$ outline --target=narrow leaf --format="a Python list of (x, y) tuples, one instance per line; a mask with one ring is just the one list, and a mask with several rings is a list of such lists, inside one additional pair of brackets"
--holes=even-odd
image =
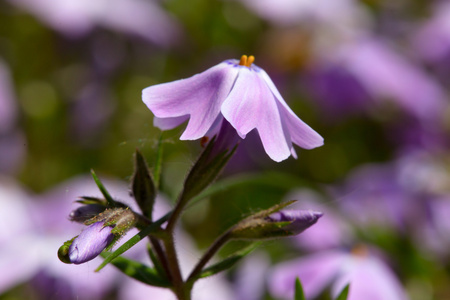
[(299, 278), (297, 276), (295, 283), (295, 293), (294, 300), (306, 300), (304, 294), (302, 286)]
[(103, 199), (98, 198), (94, 197), (87, 196), (83, 196), (79, 198), (81, 199), (74, 202), (87, 205), (91, 204), (95, 204), (106, 205), (106, 201)]
[(109, 206), (117, 206), (117, 204), (116, 202), (111, 196), (102, 183), (98, 177), (95, 173), (93, 169), (92, 168), (91, 173), (93, 178), (98, 187), (105, 198)]
[(152, 179), (146, 162), (144, 158), (140, 152), (136, 149), (135, 158), (135, 170), (132, 181), (132, 189), (134, 197), (144, 215), (151, 220), (153, 207), (156, 195), (155, 187)]
[(156, 269), (147, 266), (139, 262), (122, 257), (117, 257), (111, 264), (113, 265), (125, 274), (137, 280), (149, 285), (161, 287), (169, 287), (170, 285), (169, 281), (165, 278), (160, 276), (156, 270)]
[(347, 284), (341, 292), (336, 299), (337, 300), (347, 300), (348, 295), (349, 291), (350, 284)]
[(228, 269), (232, 267), (239, 261), (254, 250), (261, 244), (259, 243), (254, 243), (235, 253), (223, 260), (206, 268), (200, 273), (199, 278), (203, 278), (211, 276)]
[(128, 250), (133, 246), (143, 239), (152, 233), (153, 233), (159, 229), (161, 224), (163, 224), (171, 216), (171, 211), (164, 216), (150, 225), (145, 228), (135, 235), (113, 252), (108, 255), (99, 267), (94, 271), (98, 272), (99, 271), (114, 259)]
[(166, 275), (165, 271), (161, 263), (153, 250), (149, 244), (147, 249), (149, 256), (156, 270), (160, 276), (165, 278), (166, 276)]

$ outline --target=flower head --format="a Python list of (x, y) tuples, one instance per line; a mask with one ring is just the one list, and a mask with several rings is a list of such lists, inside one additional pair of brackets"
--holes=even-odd
[(282, 97), (272, 81), (264, 70), (253, 64), (254, 57), (243, 56), (240, 61), (236, 60), (227, 60), (201, 73), (189, 78), (144, 88), (142, 97), (144, 102), (155, 115), (154, 125), (163, 130), (172, 129), (189, 119), (187, 127), (180, 139), (185, 140), (195, 140), (207, 136), (213, 136), (220, 130), (222, 122), (229, 122), (243, 140), (249, 132), (256, 128), (266, 152), (274, 161), (282, 161), (291, 155), (296, 156), (292, 143), (296, 144), (305, 149), (310, 149), (323, 145), (323, 138), (293, 113)]
[(80, 264), (88, 261), (93, 259), (101, 253), (104, 249), (110, 245), (114, 238), (114, 234), (111, 232), (113, 228), (112, 226), (105, 226), (104, 222), (96, 222), (83, 230), (79, 236), (74, 239), (69, 249), (68, 255), (71, 262), (75, 264)]

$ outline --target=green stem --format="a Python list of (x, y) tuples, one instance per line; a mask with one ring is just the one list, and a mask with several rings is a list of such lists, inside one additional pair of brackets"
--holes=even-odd
[(174, 243), (174, 237), (172, 233), (167, 237), (169, 238), (164, 239), (164, 244), (166, 252), (169, 271), (170, 271), (170, 277), (172, 282), (173, 290), (179, 300), (190, 300), (190, 294), (185, 291), (184, 283), (182, 277), (180, 269), (176, 251)]
[(151, 236), (149, 236), (150, 241), (152, 245), (157, 257), (163, 268), (165, 273), (169, 280), (171, 280), (170, 270), (169, 267), (167, 258), (165, 253), (161, 245), (159, 240)]
[(222, 235), (214, 241), (214, 242), (205, 253), (198, 263), (197, 264), (189, 276), (187, 280), (187, 282), (191, 282), (193, 283), (198, 277), (208, 262), (221, 247), (230, 240), (231, 233), (232, 232), (228, 231)]
[(173, 235), (174, 228), (177, 222), (180, 217), (183, 210), (188, 202), (189, 199), (184, 197), (184, 192), (182, 192), (182, 193), (177, 203), (177, 204), (172, 212), (167, 224), (166, 229), (166, 231), (172, 235)]

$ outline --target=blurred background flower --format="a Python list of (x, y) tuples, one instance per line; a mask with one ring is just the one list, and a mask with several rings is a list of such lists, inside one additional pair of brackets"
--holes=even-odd
[[(182, 220), (184, 240), (178, 245), (190, 267), (216, 236), (252, 212), (269, 207), (283, 200), (300, 200), (292, 209), (313, 209), (324, 213), (319, 222), (297, 237), (264, 243), (254, 255), (224, 276), (216, 276), (198, 284), (196, 299), (212, 299), (207, 288), (216, 289), (213, 299), (276, 299), (291, 296), (274, 289), (273, 283), (287, 284), (283, 291), (292, 291), (291, 279), (301, 268), (292, 262), (311, 263), (315, 272), (336, 278), (321, 282), (325, 289), (309, 295), (315, 299), (326, 299), (349, 280), (363, 288), (366, 281), (354, 274), (385, 274), (385, 280), (377, 285), (390, 284), (395, 299), (429, 300), (450, 298), (449, 269), (450, 152), (449, 93), (450, 7), (447, 1), (325, 0), (212, 0), (128, 0), (98, 1), (15, 0), (0, 2), (0, 255), (0, 268), (12, 271), (0, 278), (0, 299), (137, 299), (147, 292), (162, 300), (172, 294), (127, 280), (111, 267), (97, 274), (93, 272), (101, 258), (81, 266), (65, 265), (58, 261), (56, 252), (61, 243), (79, 233), (83, 227), (67, 220), (78, 196), (99, 195), (93, 181), (85, 176), (92, 167), (105, 178), (119, 178), (105, 181), (117, 198), (130, 202), (127, 183), (133, 170), (132, 155), (139, 147), (151, 166), (156, 158), (155, 147), (162, 132), (153, 126), (153, 117), (141, 100), (141, 92), (145, 87), (189, 77), (227, 59), (254, 54), (258, 65), (268, 73), (292, 111), (324, 137), (325, 145), (309, 152), (295, 146), (299, 158), (276, 163), (268, 158), (255, 131), (249, 133), (217, 183), (223, 193), (215, 194), (188, 210)], [(184, 125), (163, 133), (164, 155), (161, 188), (171, 206), (180, 189), (186, 172), (202, 148), (198, 141), (179, 142)], [(219, 252), (219, 259), (244, 246), (246, 242), (235, 241)], [(329, 252), (340, 258), (329, 264), (314, 263)], [(364, 256), (350, 251), (362, 243), (369, 249)], [(292, 269), (291, 277), (276, 271), (286, 264)], [(305, 279), (305, 290), (312, 290), (311, 283)], [(146, 257), (136, 249), (135, 257)]]

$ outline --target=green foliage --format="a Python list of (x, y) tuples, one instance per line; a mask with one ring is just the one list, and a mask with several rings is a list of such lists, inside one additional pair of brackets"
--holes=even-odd
[(113, 265), (125, 274), (137, 280), (149, 285), (161, 287), (170, 287), (170, 282), (166, 278), (162, 277), (158, 271), (154, 268), (151, 268), (139, 262), (122, 257), (118, 257), (110, 263)]
[(139, 150), (136, 150), (135, 157), (135, 169), (132, 181), (132, 189), (133, 195), (136, 201), (144, 215), (151, 220), (152, 218), (152, 213), (156, 195), (156, 189), (154, 183), (152, 179), (146, 162)]
[(350, 287), (350, 284), (347, 284), (341, 292), (336, 299), (337, 300), (347, 300), (348, 295)]
[(235, 149), (231, 150), (224, 150), (219, 153), (215, 153), (214, 148), (216, 142), (214, 137), (208, 144), (204, 151), (202, 153), (199, 158), (190, 171), (185, 181), (182, 196), (185, 199), (191, 199), (202, 191), (215, 180), (226, 164), (235, 152)]
[(299, 278), (296, 278), (295, 285), (295, 289), (294, 300), (306, 300), (305, 296), (304, 295), (303, 288), (301, 284), (301, 282)]

